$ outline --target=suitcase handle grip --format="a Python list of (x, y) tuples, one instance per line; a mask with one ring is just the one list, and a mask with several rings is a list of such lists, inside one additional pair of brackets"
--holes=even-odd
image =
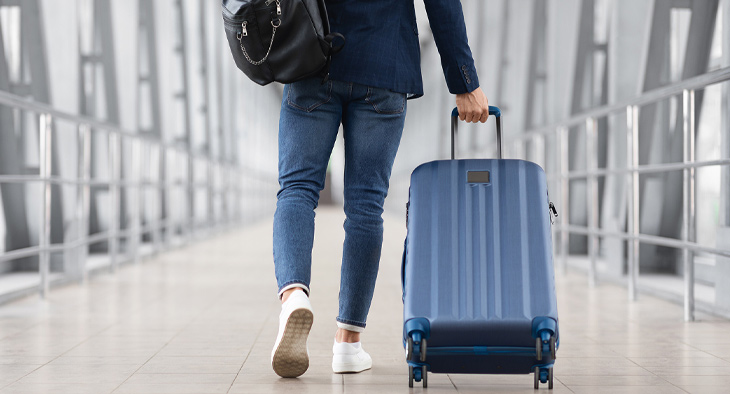
[[(497, 153), (498, 159), (502, 159), (502, 143), (501, 120), (501, 110), (495, 106), (489, 106), (489, 115), (493, 115), (496, 120)], [(457, 108), (452, 109), (451, 134), (451, 159), (454, 160), (456, 155), (456, 136), (458, 132), (459, 113)]]
[[(495, 106), (489, 106), (489, 115), (492, 115), (498, 118), (501, 117), (501, 109)], [(459, 116), (459, 112), (457, 107), (455, 107), (452, 111), (452, 117), (457, 117)]]

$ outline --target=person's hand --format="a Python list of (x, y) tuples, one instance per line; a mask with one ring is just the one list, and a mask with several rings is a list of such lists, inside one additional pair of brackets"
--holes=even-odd
[(489, 113), (488, 99), (480, 88), (478, 88), (469, 93), (461, 94), (456, 94), (456, 105), (458, 109), (460, 120), (473, 123), (479, 122), (486, 123)]

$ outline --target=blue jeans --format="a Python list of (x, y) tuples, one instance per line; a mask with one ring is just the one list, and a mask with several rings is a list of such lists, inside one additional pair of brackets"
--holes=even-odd
[(320, 78), (312, 78), (285, 85), (282, 103), (279, 130), (279, 181), (280, 187), (274, 221), (274, 237), (273, 241), (275, 272), (280, 290), (297, 283), (308, 291), (310, 285), (315, 212), (320, 192), (324, 187), (326, 171), (340, 123), (344, 126), (345, 160), (344, 183), (345, 237), (342, 259), (338, 325), (364, 329), (377, 277), (383, 237), (383, 205), (388, 191), (390, 174), (403, 131), (406, 109), (406, 95), (383, 89), (332, 80), (322, 85)]

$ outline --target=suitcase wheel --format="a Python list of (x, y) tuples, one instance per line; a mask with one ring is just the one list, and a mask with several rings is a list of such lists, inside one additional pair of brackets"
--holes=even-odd
[(427, 351), (427, 341), (425, 338), (421, 340), (420, 349), (419, 354), (420, 352), (420, 360), (421, 362), (425, 362), (426, 361)]
[(413, 357), (414, 351), (419, 354), (419, 359), (422, 363), (426, 361), (427, 351), (427, 340), (424, 338), (415, 343), (413, 338), (409, 337), (407, 340), (406, 355), (406, 359), (409, 360)]
[(550, 353), (550, 357), (554, 360), (556, 357), (556, 339), (554, 335), (550, 335), (549, 340), (544, 340), (540, 335), (536, 340), (536, 357), (538, 361), (541, 361), (543, 357), (543, 349), (545, 344), (548, 344), (548, 348)]
[(415, 368), (411, 365), (409, 365), (409, 387), (412, 388), (414, 380), (417, 382), (422, 382), (424, 388), (428, 388), (427, 367), (428, 366), (424, 365), (418, 368)]
[(412, 358), (413, 352), (413, 339), (409, 337), (407, 341), (406, 356), (406, 360), (410, 360)]
[(548, 371), (548, 387), (551, 391), (553, 388), (553, 368), (549, 368)]
[(411, 388), (413, 387), (414, 375), (414, 370), (413, 366), (409, 365), (409, 387)]
[(534, 369), (534, 389), (539, 389), (540, 383), (548, 383), (548, 389), (553, 390), (553, 367), (547, 368), (541, 368), (537, 366)]
[(553, 334), (553, 336), (551, 336), (549, 342), (551, 357), (553, 360), (556, 359), (556, 338)]

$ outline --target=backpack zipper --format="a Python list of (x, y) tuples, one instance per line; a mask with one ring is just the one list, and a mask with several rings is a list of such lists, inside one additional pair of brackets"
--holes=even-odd
[(268, 6), (272, 4), (275, 1), (277, 5), (277, 15), (281, 15), (281, 9), (280, 0), (267, 0), (265, 3), (266, 6)]
[[(223, 14), (224, 26), (235, 29), (240, 30), (243, 20), (254, 16), (254, 12), (247, 12), (243, 14), (235, 15), (232, 14), (226, 10), (224, 10)], [(257, 8), (254, 10), (257, 11), (267, 9), (270, 4), (265, 3), (263, 7)], [(280, 5), (277, 9), (277, 14), (280, 10)], [(280, 0), (276, 2), (280, 4)], [(272, 0), (272, 4), (275, 0)]]

